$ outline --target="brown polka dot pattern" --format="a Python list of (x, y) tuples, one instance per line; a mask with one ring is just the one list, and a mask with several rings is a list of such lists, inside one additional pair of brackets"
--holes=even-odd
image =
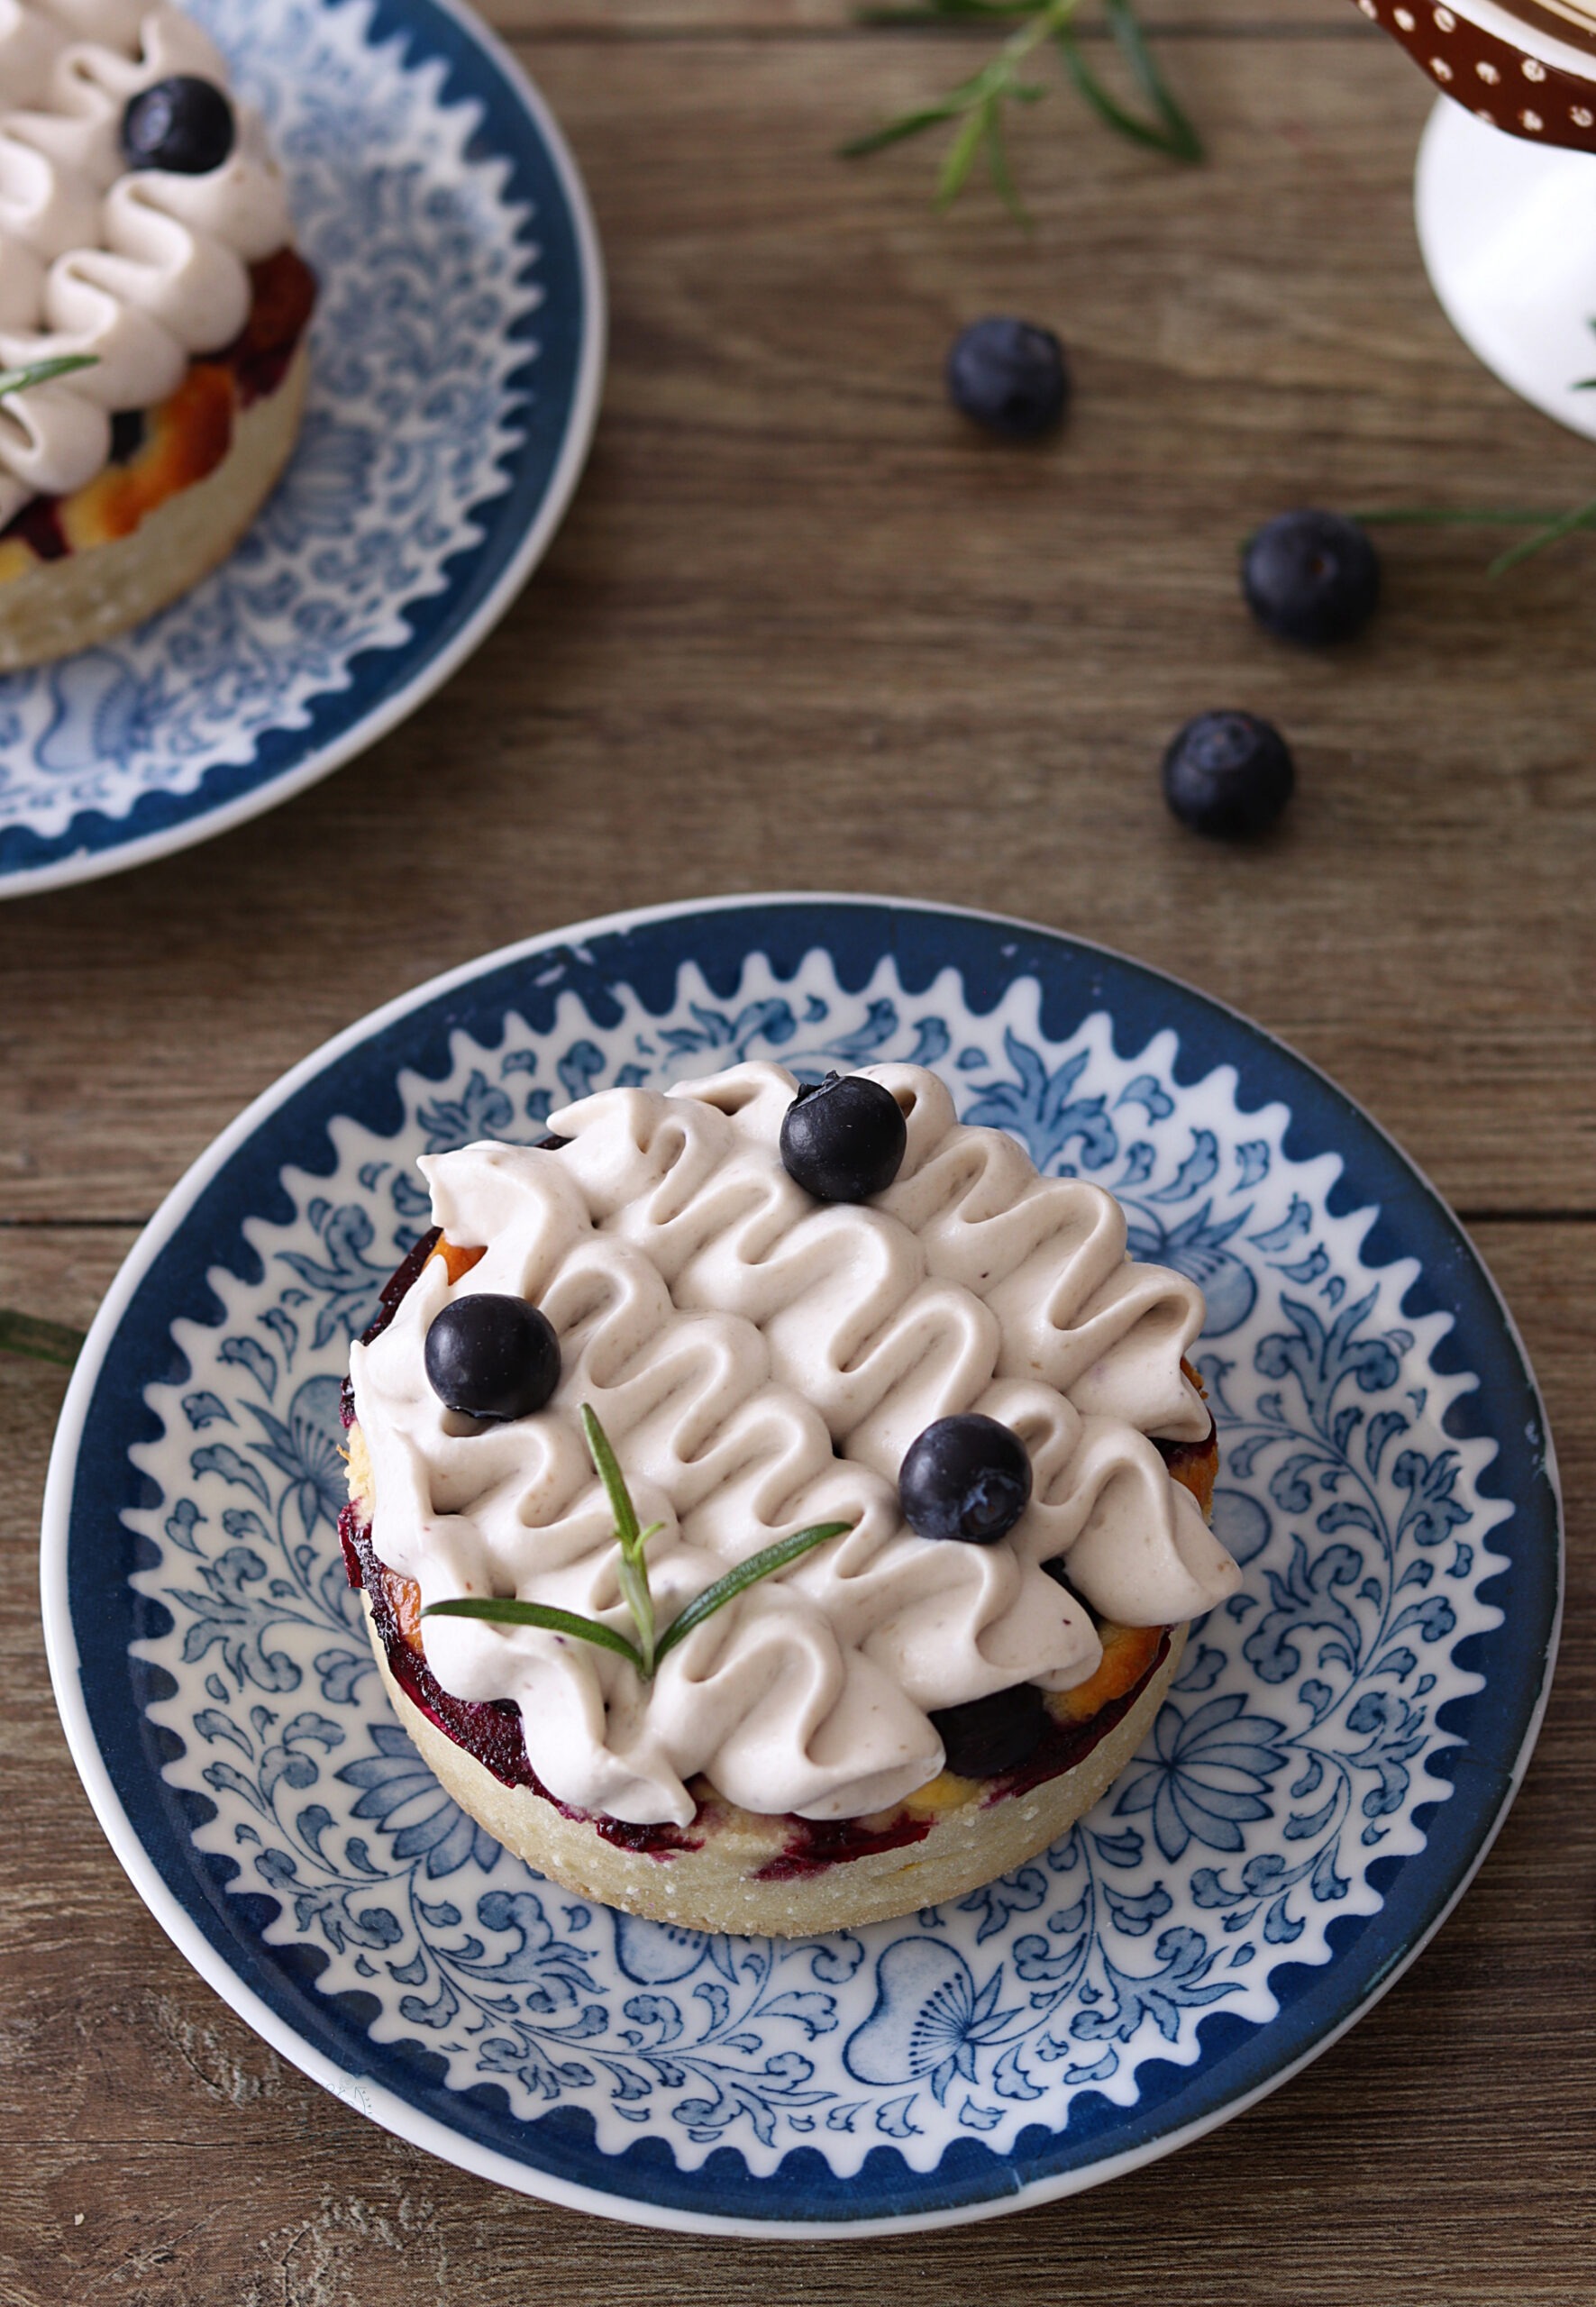
[[(1361, 12), (1398, 41), (1443, 91), (1491, 124), (1528, 141), (1596, 152), (1596, 51), (1590, 81), (1550, 66), (1473, 23), (1454, 7), (1419, 0), (1354, 0)], [(1557, 26), (1562, 36), (1579, 41), (1582, 35), (1570, 23)]]

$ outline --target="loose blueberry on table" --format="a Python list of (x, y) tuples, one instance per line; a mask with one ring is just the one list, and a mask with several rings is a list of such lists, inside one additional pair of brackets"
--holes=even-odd
[(1270, 521), (1250, 539), (1244, 552), (1242, 579), (1245, 599), (1258, 623), (1279, 637), (1312, 647), (1351, 640), (1367, 625), (1379, 602), (1381, 570), (1376, 551), (1365, 530), (1346, 516), (1321, 510), (1305, 509), (1285, 513)]
[(899, 1471), (899, 1505), (912, 1529), (924, 1538), (993, 1545), (1017, 1525), (1030, 1500), (1033, 1471), (1024, 1445), (1009, 1427), (980, 1413), (945, 1416), (922, 1431), (905, 1454)]
[(995, 433), (1011, 440), (1034, 440), (1060, 422), (1069, 396), (1070, 382), (1062, 344), (1052, 332), (1012, 317), (990, 317), (973, 324), (957, 337), (947, 357), (945, 375), (949, 397), (961, 412)]
[(1279, 731), (1268, 721), (1241, 710), (1206, 712), (1181, 729), (1164, 754), (1162, 775), (1168, 807), (1181, 822), (1199, 833), (1218, 837), (1250, 836), (1262, 833), (1279, 818), (1291, 795), (1296, 781), (1292, 756)]
[(545, 1407), (560, 1381), (561, 1363), (558, 1337), (544, 1314), (524, 1299), (493, 1293), (472, 1293), (451, 1301), (435, 1317), (426, 1334), (424, 1360), (428, 1382), (447, 1409), (484, 1421), (505, 1422), (529, 1415)]
[(154, 169), (189, 175), (207, 174), (225, 162), (233, 149), (237, 127), (229, 97), (214, 83), (195, 76), (178, 74), (156, 83), (130, 100), (123, 114), (121, 140), (123, 155), (132, 169)]
[(886, 1190), (895, 1180), (907, 1150), (907, 1124), (895, 1099), (881, 1085), (860, 1075), (842, 1076), (833, 1072), (821, 1082), (801, 1088), (783, 1119), (780, 1138), (781, 1162), (793, 1180), (819, 1200), (857, 1204)]

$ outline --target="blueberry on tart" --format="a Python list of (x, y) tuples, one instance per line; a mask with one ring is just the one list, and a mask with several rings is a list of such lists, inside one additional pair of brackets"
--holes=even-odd
[(233, 96), (223, 59), (206, 34), (167, 0), (7, 0), (0, 14), (0, 672), (42, 662), (112, 638), (178, 597), (231, 552), (279, 477), (297, 436), (305, 399), (315, 278), (295, 249), (285, 189), (259, 118)]
[(668, 1091), (603, 1090), (552, 1116), (552, 1138), (533, 1148), (485, 1143), (423, 1161), (435, 1221), (397, 1272), (351, 1362), (345, 1557), (397, 1716), (461, 1807), (541, 1872), (588, 1896), (687, 1928), (789, 1935), (846, 1928), (956, 1897), (1034, 1856), (1097, 1801), (1139, 1746), (1175, 1673), (1188, 1621), (1235, 1591), (1240, 1573), (1206, 1526), (1218, 1459), (1214, 1426), (1186, 1354), (1204, 1318), (1201, 1293), (1181, 1275), (1128, 1259), (1124, 1212), (1085, 1181), (1044, 1178), (1008, 1135), (959, 1125), (944, 1085), (923, 1068), (885, 1064), (809, 1095), (779, 1065), (753, 1062)]

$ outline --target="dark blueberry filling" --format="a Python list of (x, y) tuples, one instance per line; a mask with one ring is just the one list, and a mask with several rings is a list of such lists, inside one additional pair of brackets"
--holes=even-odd
[(992, 1779), (1024, 1764), (1040, 1743), (1050, 1720), (1044, 1694), (1035, 1684), (1026, 1682), (995, 1691), (986, 1697), (932, 1713), (930, 1719), (944, 1743), (946, 1768), (957, 1776)]
[(110, 462), (124, 466), (132, 460), (143, 445), (148, 429), (145, 413), (141, 409), (116, 412), (112, 417)]

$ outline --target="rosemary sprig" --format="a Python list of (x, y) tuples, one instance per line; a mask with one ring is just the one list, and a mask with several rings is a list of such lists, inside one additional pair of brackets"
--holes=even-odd
[(1530, 527), (1534, 533), (1491, 560), (1485, 573), (1494, 579), (1548, 546), (1582, 529), (1596, 527), (1596, 498), (1554, 515), (1543, 510), (1509, 507), (1439, 508), (1411, 506), (1359, 509), (1349, 516), (1365, 526), (1401, 525)]
[(84, 1333), (11, 1309), (0, 1309), (0, 1350), (70, 1368), (75, 1364), (84, 1342)]
[(59, 378), (99, 364), (97, 356), (74, 355), (58, 357), (9, 370), (0, 370), (0, 397), (21, 392), (54, 380)]
[(1131, 77), (1153, 116), (1140, 119), (1121, 106), (1090, 68), (1080, 47), (1072, 24), (1067, 24), (1056, 37), (1078, 90), (1107, 124), (1126, 138), (1191, 165), (1202, 161), (1205, 149), (1194, 124), (1177, 103), (1160, 73), (1129, 0), (1101, 0), (1112, 35)]
[(612, 1446), (592, 1407), (583, 1404), (580, 1416), (589, 1453), (609, 1502), (621, 1557), (616, 1574), (638, 1637), (635, 1643), (602, 1621), (534, 1602), (507, 1598), (458, 1598), (426, 1606), (423, 1617), (451, 1617), (534, 1627), (579, 1638), (625, 1657), (644, 1682), (652, 1680), (661, 1660), (699, 1625), (751, 1586), (851, 1527), (841, 1521), (812, 1526), (773, 1543), (702, 1591), (659, 1636), (644, 1555), (648, 1540), (664, 1526), (658, 1522), (642, 1529)]
[(579, 1414), (589, 1453), (609, 1501), (621, 1557), (617, 1569), (619, 1585), (638, 1633), (638, 1670), (645, 1681), (652, 1678), (656, 1661), (656, 1625), (645, 1555), (646, 1541), (664, 1526), (657, 1522), (643, 1531), (609, 1440), (591, 1406), (584, 1404)]
[(425, 1606), (423, 1618), (447, 1617), (483, 1620), (511, 1625), (527, 1625), (576, 1637), (622, 1655), (643, 1675), (643, 1658), (635, 1645), (606, 1623), (575, 1613), (514, 1598), (469, 1597), (448, 1600)]
[(1007, 104), (1037, 102), (1047, 93), (1044, 86), (1022, 77), (1027, 62), (1045, 42), (1055, 47), (1074, 88), (1115, 132), (1180, 161), (1195, 162), (1205, 157), (1201, 138), (1163, 80), (1129, 0), (1100, 0), (1108, 28), (1145, 110), (1135, 113), (1119, 101), (1088, 61), (1078, 37), (1077, 21), (1084, 0), (922, 0), (922, 5), (861, 10), (862, 22), (888, 28), (979, 22), (1015, 25), (990, 62), (935, 103), (907, 112), (841, 146), (841, 157), (860, 159), (946, 123), (958, 123), (936, 179), (935, 205), (945, 210), (964, 188), (978, 157), (984, 153), (994, 189), (1017, 222), (1029, 224), (1009, 169), (1004, 127)]

